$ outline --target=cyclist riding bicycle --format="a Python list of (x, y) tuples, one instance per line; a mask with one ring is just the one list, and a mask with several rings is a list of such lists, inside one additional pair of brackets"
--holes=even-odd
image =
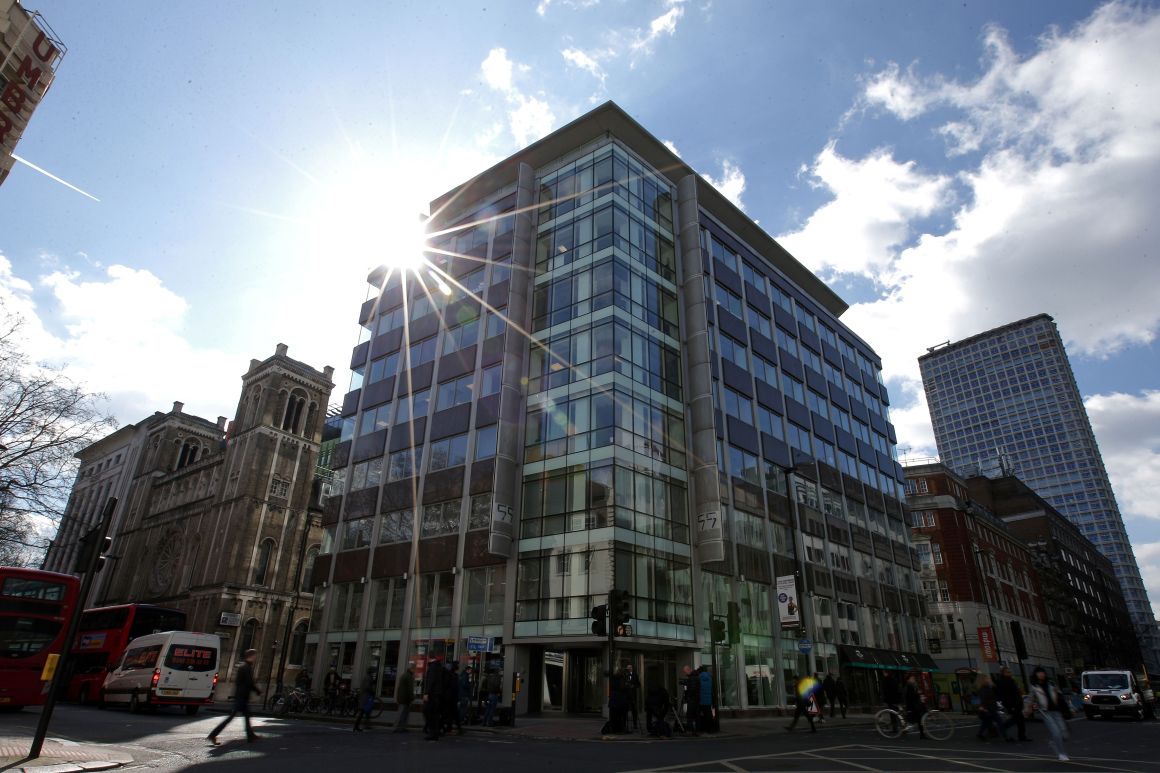
[(922, 722), (922, 717), (926, 710), (923, 701), (922, 696), (917, 687), (917, 681), (914, 675), (907, 677), (905, 691), (906, 718), (909, 724), (908, 730), (917, 727), (922, 739), (927, 738)]

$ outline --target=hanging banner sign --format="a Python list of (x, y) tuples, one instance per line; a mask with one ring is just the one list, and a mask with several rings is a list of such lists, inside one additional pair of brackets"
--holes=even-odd
[(794, 575), (778, 576), (776, 585), (779, 616), (782, 628), (800, 627), (801, 619), (795, 579)]
[(978, 627), (978, 637), (984, 661), (991, 662), (998, 662), (998, 654), (992, 627)]

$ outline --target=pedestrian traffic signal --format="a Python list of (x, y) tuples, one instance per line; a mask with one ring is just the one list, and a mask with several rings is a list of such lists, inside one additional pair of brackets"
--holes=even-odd
[(713, 643), (722, 643), (727, 639), (726, 624), (724, 619), (718, 616), (713, 616), (710, 620), (710, 629), (711, 639)]
[(740, 629), (740, 613), (739, 604), (735, 602), (728, 602), (727, 607), (727, 639), (730, 645), (740, 643), (741, 632)]
[(632, 618), (631, 607), (631, 598), (627, 591), (616, 589), (610, 591), (608, 605), (610, 613), (609, 625), (613, 631), (622, 631)]
[(591, 627), (592, 634), (603, 637), (607, 635), (607, 605), (600, 605), (592, 608), (591, 613), (592, 622)]

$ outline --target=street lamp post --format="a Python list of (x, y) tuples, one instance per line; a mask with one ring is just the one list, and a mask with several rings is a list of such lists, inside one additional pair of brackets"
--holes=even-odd
[(990, 551), (973, 545), (973, 550), (976, 560), (976, 566), (979, 570), (980, 578), (980, 583), (983, 589), (983, 595), (991, 630), (992, 639), (994, 643), (996, 656), (1001, 664), (1003, 661), (992, 608), (989, 599), (989, 592), (984, 571), (979, 556), (981, 554), (990, 554)]
[(965, 623), (961, 617), (957, 619), (957, 621), (962, 629), (964, 646), (965, 651), (968, 662), (968, 667), (972, 672), (974, 669), (973, 660), (970, 653), (970, 647), (966, 632)]
[[(801, 628), (803, 636), (809, 636), (810, 631), (809, 624), (812, 620), (814, 615), (812, 594), (809, 590), (807, 577), (806, 564), (804, 560), (804, 541), (797, 500), (794, 494), (792, 477), (793, 469), (783, 468), (783, 474), (786, 485), (786, 493), (789, 500), (795, 535), (795, 556), (798, 569), (794, 574), (800, 574), (802, 581), (802, 588), (798, 590), (798, 596), (799, 602), (804, 600), (808, 603), (799, 603), (799, 607), (801, 615)], [(805, 655), (808, 670), (810, 674), (816, 672), (816, 631), (815, 629), (814, 644), (809, 653)], [(808, 620), (806, 613), (806, 606), (810, 607)]]

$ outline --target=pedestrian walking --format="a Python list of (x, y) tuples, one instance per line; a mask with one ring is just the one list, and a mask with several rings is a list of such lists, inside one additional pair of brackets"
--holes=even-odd
[(374, 667), (368, 667), (360, 683), (357, 699), (357, 707), (353, 731), (358, 732), (363, 730), (362, 723), (365, 718), (366, 729), (371, 729), (370, 715), (373, 708), (375, 684), (375, 671)]
[(469, 723), (469, 708), (474, 687), (472, 667), (468, 666), (459, 674), (458, 693), (458, 716), (460, 727), (460, 731), (462, 734), (462, 726)]
[(235, 677), (235, 691), (233, 707), (228, 715), (207, 737), (208, 742), (215, 746), (221, 745), (217, 737), (226, 726), (241, 712), (244, 720), (247, 742), (253, 742), (260, 740), (260, 736), (253, 732), (251, 725), (251, 717), (249, 707), (250, 696), (259, 692), (254, 679), (253, 665), (257, 656), (257, 650), (249, 649), (245, 651), (243, 662), (238, 666)]
[(633, 665), (630, 663), (626, 665), (624, 677), (624, 687), (626, 694), (628, 712), (631, 714), (633, 728), (634, 732), (639, 732), (638, 703), (641, 687), (641, 683), (639, 678), (635, 672)]
[(442, 713), (444, 686), (444, 669), (440, 660), (436, 658), (427, 663), (427, 669), (424, 677), (422, 694), (425, 723), (426, 740), (437, 741), (442, 733), (443, 723)]
[(495, 668), (488, 668), (484, 677), (481, 689), (485, 696), (486, 700), (483, 725), (489, 727), (495, 725), (495, 716), (502, 690), (502, 679)]
[(714, 710), (713, 693), (713, 675), (707, 666), (702, 665), (699, 670), (699, 696), (698, 716), (704, 727), (703, 732), (714, 732), (718, 729)]
[(814, 721), (815, 716), (821, 711), (817, 703), (816, 694), (821, 688), (821, 683), (812, 676), (807, 675), (796, 680), (795, 691), (796, 698), (794, 715), (791, 722), (786, 728), (786, 732), (793, 732), (800, 717), (804, 716), (809, 724), (811, 733), (816, 733), (817, 731)]
[(847, 718), (848, 702), (848, 694), (846, 685), (843, 678), (839, 675), (835, 681), (835, 697), (840, 706), (841, 712), (843, 719)]
[(978, 711), (979, 713), (980, 723), (977, 735), (978, 740), (987, 741), (989, 732), (992, 727), (1006, 740), (1008, 739), (1006, 730), (999, 718), (998, 702), (993, 681), (989, 674), (980, 674), (978, 692), (980, 703)]
[(694, 736), (700, 735), (700, 730), (698, 713), (699, 703), (699, 675), (687, 664), (682, 670), (683, 703), (684, 701), (687, 726)]
[(830, 718), (833, 718), (836, 710), (836, 684), (832, 671), (826, 674), (822, 684), (822, 691), (826, 701), (830, 708)]
[(414, 676), (412, 668), (409, 664), (404, 673), (400, 678), (396, 691), (396, 701), (398, 705), (398, 714), (396, 719), (394, 733), (408, 732), (408, 723), (409, 715), (414, 698)]
[(1024, 697), (1009, 667), (1004, 666), (1001, 670), (999, 678), (995, 680), (995, 687), (996, 697), (1006, 710), (1008, 714), (1008, 718), (1003, 729), (1005, 736), (1012, 725), (1016, 727), (1018, 740), (1022, 742), (1030, 741), (1026, 732), (1026, 724), (1024, 714)]
[(1039, 666), (1033, 671), (1030, 688), (1032, 700), (1029, 711), (1033, 712), (1042, 720), (1050, 735), (1049, 746), (1058, 756), (1058, 761), (1069, 761), (1064, 745), (1069, 735), (1065, 721), (1070, 716), (1071, 712), (1066, 700), (1057, 687), (1049, 681), (1045, 670)]
[(460, 687), (459, 678), (459, 662), (445, 661), (444, 666), (443, 697), (442, 716), (444, 732), (449, 733), (454, 727), (459, 735), (463, 735), (463, 729), (459, 717), (458, 707)]

